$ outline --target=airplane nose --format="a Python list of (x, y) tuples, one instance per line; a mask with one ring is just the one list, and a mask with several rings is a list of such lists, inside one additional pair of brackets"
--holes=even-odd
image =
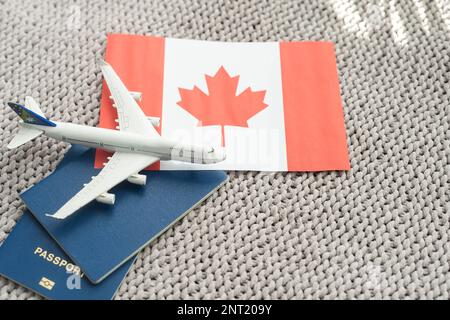
[(221, 148), (216, 150), (216, 157), (218, 161), (222, 161), (226, 159), (226, 153), (224, 148)]

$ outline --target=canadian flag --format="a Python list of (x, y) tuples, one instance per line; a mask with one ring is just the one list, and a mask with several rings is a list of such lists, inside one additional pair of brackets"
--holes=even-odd
[[(295, 42), (233, 43), (175, 39), (133, 35), (112, 34), (108, 36), (105, 58), (113, 67), (129, 90), (142, 92), (142, 99), (139, 103), (146, 115), (161, 118), (159, 131), (162, 136), (190, 144), (206, 144), (226, 147), (227, 158), (224, 162), (206, 166), (172, 161), (161, 162), (152, 168), (162, 170), (207, 169), (279, 171), (304, 171), (349, 170), (349, 163), (345, 129), (333, 43), (327, 42)], [(100, 111), (100, 127), (115, 128), (116, 112), (109, 97), (109, 91), (104, 83)], [(107, 154), (99, 149), (96, 156), (96, 167), (100, 167)]]

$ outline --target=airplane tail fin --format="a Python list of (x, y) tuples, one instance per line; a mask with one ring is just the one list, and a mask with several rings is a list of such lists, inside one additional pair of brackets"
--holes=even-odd
[[(8, 106), (16, 112), (23, 121), (24, 123), (36, 125), (47, 126), (56, 126), (56, 124), (52, 122), (45, 117), (38, 104), (34, 99), (30, 97), (26, 97), (25, 106), (16, 103), (8, 102)], [(21, 127), (18, 133), (7, 146), (10, 150), (11, 149), (18, 147), (42, 134), (43, 131), (38, 129), (24, 126)]]

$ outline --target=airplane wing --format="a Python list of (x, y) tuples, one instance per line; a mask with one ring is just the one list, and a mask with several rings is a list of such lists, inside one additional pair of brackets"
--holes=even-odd
[(91, 181), (65, 204), (53, 215), (46, 215), (58, 219), (64, 219), (96, 198), (129, 177), (131, 175), (137, 173), (146, 167), (159, 160), (158, 158), (147, 155), (134, 153), (116, 152), (98, 175), (94, 177)]
[(109, 64), (102, 60), (101, 61), (101, 69), (104, 77), (109, 89), (118, 114), (119, 128), (121, 131), (125, 131), (152, 136), (160, 136), (123, 83), (114, 70)]

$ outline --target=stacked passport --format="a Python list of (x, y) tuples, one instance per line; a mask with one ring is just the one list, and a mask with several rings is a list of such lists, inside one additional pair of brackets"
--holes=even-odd
[(111, 299), (114, 295), (132, 264), (138, 252), (222, 185), (228, 177), (223, 171), (146, 171), (148, 186), (142, 187), (123, 182), (113, 189), (118, 198), (114, 206), (92, 202), (74, 215), (64, 220), (56, 220), (45, 215), (56, 211), (88, 181), (101, 170), (93, 167), (95, 150), (73, 145), (55, 172), (35, 186), (22, 193), (21, 197), (28, 208), (11, 233), (0, 247), (0, 274), (48, 298), (55, 299)]

